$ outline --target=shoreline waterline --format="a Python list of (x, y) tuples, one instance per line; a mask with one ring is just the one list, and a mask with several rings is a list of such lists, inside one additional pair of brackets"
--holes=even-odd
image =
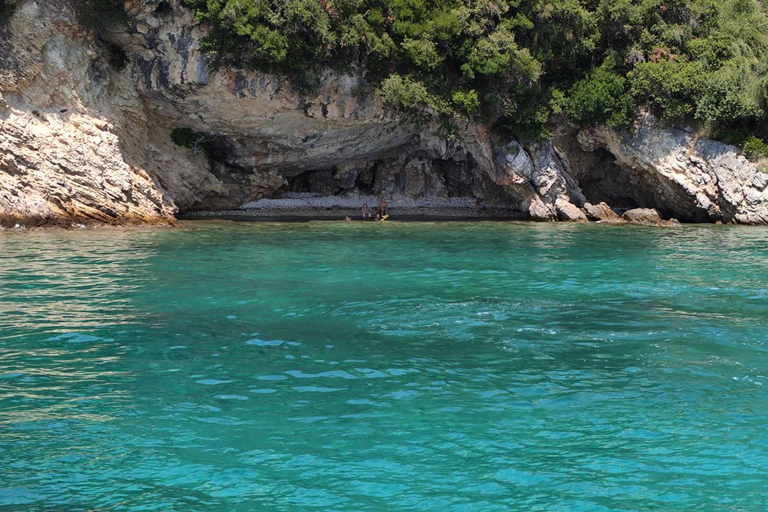
[[(18, 222), (15, 226), (0, 226), (0, 233), (43, 232), (111, 231), (170, 229), (189, 227), (195, 223), (223, 221), (237, 223), (297, 223), (320, 222), (327, 223), (344, 222), (346, 216), (355, 224), (362, 222), (376, 222), (375, 218), (362, 218), (359, 209), (331, 207), (332, 208), (273, 208), (191, 211), (178, 214), (172, 219), (167, 219), (163, 222), (89, 223), (83, 222), (39, 224), (27, 225)], [(559, 220), (545, 221), (532, 219), (521, 212), (504, 208), (494, 208), (480, 207), (475, 208), (455, 207), (447, 208), (416, 207), (412, 208), (390, 208), (390, 215), (386, 223), (487, 223), (492, 222), (516, 224), (545, 225), (608, 225), (615, 226), (624, 225), (638, 227), (734, 227), (765, 228), (765, 225), (753, 224), (722, 224), (706, 222), (699, 223), (689, 222), (671, 223), (665, 220), (658, 224), (640, 222), (614, 221), (563, 221)]]
[[(216, 219), (251, 221), (326, 221), (343, 220), (347, 217), (354, 221), (375, 221), (375, 210), (372, 210), (372, 217), (363, 218), (360, 209), (333, 207), (329, 208), (275, 208), (243, 209), (216, 211), (200, 211), (188, 212), (178, 215), (180, 221)], [(526, 221), (531, 220), (519, 212), (504, 208), (440, 208), (436, 207), (396, 208), (390, 207), (388, 221), (482, 221), (486, 220), (505, 221)]]

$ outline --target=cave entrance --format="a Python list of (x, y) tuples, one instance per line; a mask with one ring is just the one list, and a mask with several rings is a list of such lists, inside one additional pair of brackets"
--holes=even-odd
[(417, 201), (421, 200), (446, 201), (452, 198), (472, 198), (502, 204), (509, 203), (509, 198), (501, 187), (493, 183), (485, 173), (479, 172), (473, 158), (467, 154), (462, 160), (434, 159), (419, 154), (406, 158), (398, 157), (384, 158), (373, 161), (362, 161), (346, 162), (329, 169), (312, 170), (304, 171), (286, 178), (288, 184), (273, 193), (272, 198), (279, 198), (287, 194), (311, 194), (315, 196), (369, 196), (384, 197), (391, 200)]

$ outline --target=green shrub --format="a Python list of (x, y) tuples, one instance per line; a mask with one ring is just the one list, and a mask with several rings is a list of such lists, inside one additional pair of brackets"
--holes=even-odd
[(743, 141), (740, 147), (745, 156), (749, 159), (755, 161), (761, 158), (768, 157), (768, 145), (761, 139), (752, 134)]
[(420, 39), (416, 40), (406, 39), (401, 46), (405, 56), (415, 67), (423, 69), (427, 71), (432, 71), (436, 69), (442, 61), (442, 57), (438, 53), (436, 44), (432, 41)]
[(378, 93), (383, 102), (388, 105), (409, 114), (416, 114), (428, 111), (437, 114), (444, 114), (448, 112), (448, 108), (447, 104), (437, 97), (431, 94), (424, 84), (409, 77), (403, 77), (397, 74), (392, 74), (383, 81), (378, 91)]
[(628, 75), (631, 86), (631, 92), (635, 101), (647, 105), (658, 115), (669, 121), (677, 121), (692, 117), (696, 109), (695, 99), (702, 90), (705, 76), (702, 66), (699, 62), (688, 63), (666, 60), (656, 62), (646, 62), (636, 65)]
[(477, 112), (480, 107), (480, 99), (476, 90), (470, 90), (468, 91), (456, 91), (452, 96), (452, 102), (455, 109), (467, 115), (471, 115)]
[[(581, 123), (605, 122), (617, 126), (628, 125), (641, 107), (647, 107), (670, 122), (698, 120), (718, 126), (750, 126), (768, 116), (768, 19), (759, 0), (388, 0), (182, 0), (209, 28), (203, 47), (214, 63), (248, 67), (285, 74), (299, 90), (311, 90), (323, 68), (359, 69), (389, 104), (413, 113), (420, 109), (443, 115), (474, 115), (503, 130), (542, 135), (550, 113), (563, 111)], [(79, 2), (110, 2), (114, 0), (75, 0)]]
[(600, 67), (593, 70), (583, 79), (573, 86), (565, 103), (565, 112), (569, 115), (587, 123), (603, 122), (611, 126), (621, 127), (631, 124), (634, 116), (635, 105), (632, 98), (626, 89), (626, 79), (615, 71), (615, 60), (609, 56)]
[(730, 62), (708, 78), (704, 84), (703, 92), (698, 101), (696, 117), (711, 123), (732, 123), (736, 121), (746, 121), (758, 119), (765, 116), (766, 112), (761, 106), (759, 96), (755, 95), (753, 89), (761, 85), (752, 83), (759, 78), (750, 75), (750, 70)]
[(172, 131), (171, 136), (172, 141), (178, 146), (189, 148), (195, 152), (202, 151), (209, 155), (215, 148), (216, 137), (212, 134), (194, 131), (186, 126), (181, 128), (176, 128)]

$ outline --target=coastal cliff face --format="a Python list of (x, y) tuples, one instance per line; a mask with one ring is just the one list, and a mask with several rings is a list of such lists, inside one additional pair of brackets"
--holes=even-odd
[[(456, 140), (445, 140), (435, 125), (416, 125), (385, 107), (366, 91), (361, 75), (326, 72), (319, 89), (310, 95), (299, 94), (288, 82), (272, 75), (234, 69), (211, 69), (199, 48), (203, 30), (177, 0), (127, 2), (131, 27), (102, 35), (100, 40), (79, 24), (69, 0), (21, 0), (11, 18), (0, 25), (0, 223), (38, 225), (84, 223), (167, 223), (179, 212), (238, 208), (244, 203), (288, 191), (337, 195), (371, 194), (402, 200), (476, 197), (478, 204), (501, 205), (535, 220), (586, 220), (592, 206), (602, 202), (619, 209), (647, 207), (684, 221), (768, 224), (768, 177), (731, 147), (680, 129), (659, 127), (649, 118), (639, 119), (634, 133), (621, 133), (604, 126), (577, 128), (564, 119), (553, 120), (551, 140), (536, 143), (506, 139), (477, 124), (460, 120)], [(182, 127), (194, 136), (189, 148), (175, 145), (171, 136)]]

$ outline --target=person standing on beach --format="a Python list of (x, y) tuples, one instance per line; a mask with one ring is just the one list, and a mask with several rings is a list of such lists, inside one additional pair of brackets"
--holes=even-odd
[(377, 212), (377, 216), (382, 218), (386, 216), (388, 216), (388, 205), (386, 201), (382, 198), (379, 202)]
[(371, 216), (371, 212), (369, 206), (366, 204), (368, 203), (364, 203), (361, 211), (363, 218), (370, 218)]

